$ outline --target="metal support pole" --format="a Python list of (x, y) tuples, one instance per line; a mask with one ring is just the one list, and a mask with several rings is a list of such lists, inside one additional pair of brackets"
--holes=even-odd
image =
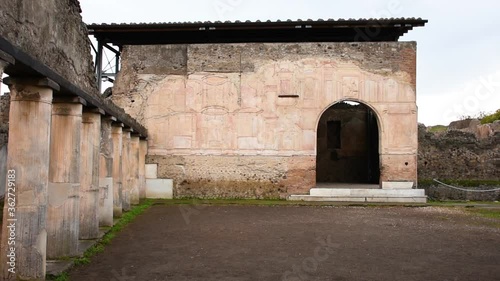
[(97, 71), (96, 75), (97, 77), (97, 81), (98, 89), (99, 93), (101, 93), (102, 81), (102, 64), (103, 48), (103, 44), (98, 39), (98, 47), (96, 59), (96, 65)]

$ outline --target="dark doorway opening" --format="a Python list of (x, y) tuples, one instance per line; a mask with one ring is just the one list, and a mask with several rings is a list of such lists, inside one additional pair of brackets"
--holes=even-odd
[(378, 184), (380, 178), (379, 155), (379, 133), (377, 119), (375, 114), (372, 109), (365, 105), (360, 103), (347, 101), (338, 103), (332, 106), (324, 112), (320, 119), (318, 127), (317, 136), (316, 179), (317, 183), (349, 183)]

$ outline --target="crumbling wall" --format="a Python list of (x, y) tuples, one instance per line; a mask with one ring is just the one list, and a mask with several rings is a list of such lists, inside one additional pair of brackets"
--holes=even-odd
[[(407, 181), (416, 182), (417, 134), (415, 79), (416, 46), (414, 42), (384, 42), (380, 43), (269, 43), (124, 46), (122, 54), (122, 68), (113, 88), (112, 100), (125, 109), (127, 113), (146, 125), (149, 131), (149, 152), (148, 163), (159, 163), (159, 170), (164, 169), (163, 177), (174, 178), (176, 196), (225, 197), (239, 197), (254, 198), (284, 196), (290, 194), (306, 194), (316, 183), (315, 167), (317, 128), (320, 115), (332, 105), (343, 100), (354, 100), (370, 105), (380, 121), (381, 180)], [(271, 170), (273, 175), (259, 165), (264, 157), (268, 163), (296, 163)], [(245, 187), (241, 191), (231, 190), (234, 185)], [(258, 180), (247, 179), (249, 173)], [(281, 185), (285, 178), (288, 184)]]
[(473, 200), (500, 200), (500, 192), (478, 193), (471, 193), (459, 191), (444, 187), (432, 182), (433, 179), (449, 182), (456, 186), (460, 186), (469, 189), (480, 189), (484, 190), (491, 189), (500, 188), (500, 131), (487, 138), (477, 138), (474, 133), (452, 129), (441, 133), (433, 133), (427, 132), (425, 126), (419, 126), (419, 150), (418, 173), (420, 182), (419, 187), (426, 188), (428, 197), (440, 199)]
[(80, 6), (78, 0), (52, 0), (36, 1), (14, 0), (0, 0), (0, 34), (11, 43), (49, 67), (63, 77), (85, 91), (98, 97), (99, 95), (96, 86), (89, 40), (86, 27), (82, 21)]

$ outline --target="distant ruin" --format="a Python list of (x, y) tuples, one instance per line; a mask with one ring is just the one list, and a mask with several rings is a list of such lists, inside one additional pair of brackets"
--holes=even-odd
[(473, 190), (488, 190), (498, 188), (500, 184), (500, 121), (482, 125), (476, 118), (453, 122), (442, 131), (433, 133), (428, 131), (424, 125), (419, 125), (419, 157), (418, 164), (419, 186), (426, 189), (426, 193), (431, 199), (446, 200), (477, 200), (500, 201), (500, 191), (480, 193), (459, 191), (441, 186), (432, 180), (436, 179), (449, 182), (454, 185)]

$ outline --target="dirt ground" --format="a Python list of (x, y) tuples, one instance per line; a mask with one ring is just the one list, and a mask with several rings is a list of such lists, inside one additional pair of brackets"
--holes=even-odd
[(154, 206), (139, 217), (115, 238), (105, 251), (94, 258), (91, 264), (73, 269), (70, 273), (70, 281), (104, 280), (108, 281), (161, 280), (319, 280), (428, 280), (452, 281), (465, 280), (500, 280), (500, 226), (498, 220), (483, 218), (472, 215), (461, 209), (429, 207), (421, 208), (385, 207), (263, 206)]

